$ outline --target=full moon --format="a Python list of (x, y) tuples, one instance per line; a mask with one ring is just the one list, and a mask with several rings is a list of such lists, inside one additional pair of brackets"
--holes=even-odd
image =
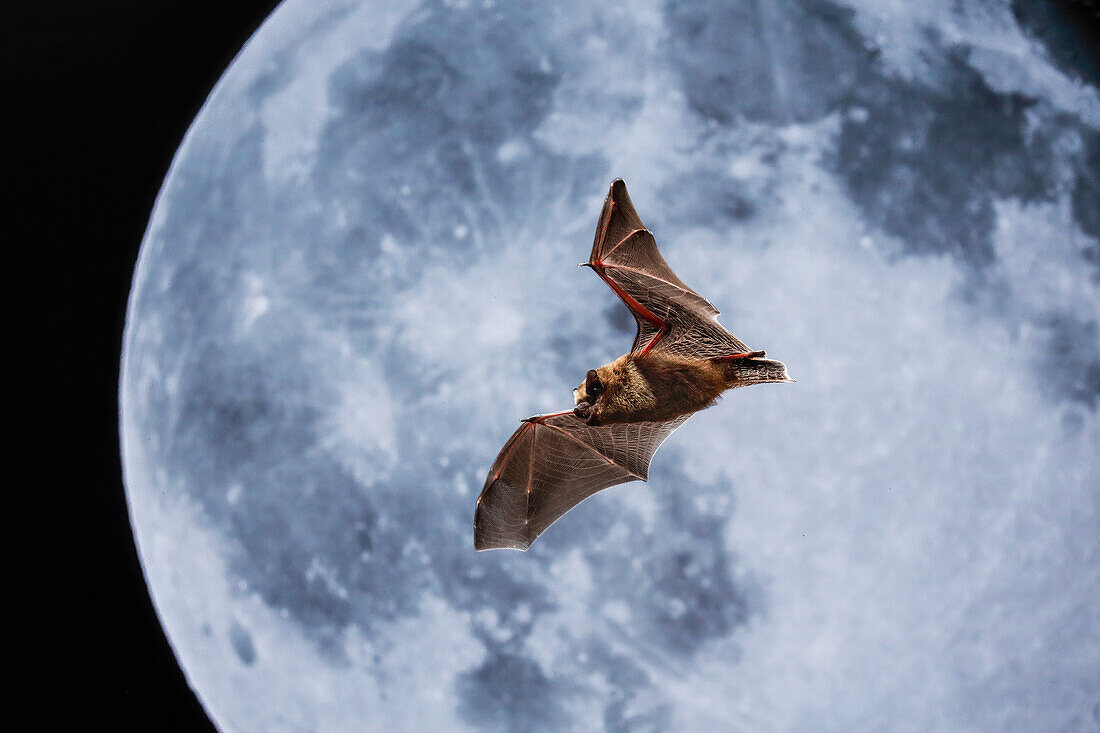
[[(286, 0), (227, 70), (182, 142), (154, 209), (135, 274), (122, 355), (122, 447), (133, 526), (151, 595), (183, 671), (222, 731), (558, 730), (1100, 731), (1100, 102), (1095, 79), (1075, 66), (1044, 3), (842, 0), (497, 3), (492, 0), (402, 2)], [(723, 311), (722, 323), (745, 342), (785, 362), (798, 383), (740, 389), (686, 423), (657, 454), (648, 479), (597, 493), (548, 530), (528, 552), (473, 552), (472, 509), (494, 455), (524, 416), (567, 408), (584, 373), (628, 350), (634, 325), (611, 291), (577, 263), (587, 256), (603, 196), (612, 178), (621, 177), (676, 274)]]

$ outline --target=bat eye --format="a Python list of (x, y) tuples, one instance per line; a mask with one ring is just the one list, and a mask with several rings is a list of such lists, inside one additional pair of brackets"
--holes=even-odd
[(599, 376), (597, 372), (593, 369), (588, 371), (586, 381), (586, 392), (591, 395), (595, 395), (601, 393), (604, 388)]

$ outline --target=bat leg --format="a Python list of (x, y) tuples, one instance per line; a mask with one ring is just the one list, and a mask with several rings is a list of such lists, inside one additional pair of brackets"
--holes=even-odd
[(761, 350), (762, 351), (755, 351), (732, 354), (727, 356), (717, 357), (717, 359), (725, 359), (729, 360), (738, 359), (755, 359), (764, 357), (766, 352)]

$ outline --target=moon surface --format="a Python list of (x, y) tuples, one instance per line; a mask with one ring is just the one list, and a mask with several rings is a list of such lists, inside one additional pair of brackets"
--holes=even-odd
[[(121, 387), (122, 445), (133, 525), (151, 594), (183, 670), (222, 731), (486, 730), (1004, 731), (1100, 729), (1100, 100), (1093, 79), (1052, 38), (1043, 3), (699, 0), (625, 3), (363, 2), (286, 0), (239, 54), (192, 125), (163, 186), (141, 252), (127, 318)], [(649, 481), (610, 488), (569, 513), (525, 553), (472, 551), (473, 505), (493, 458), (520, 418), (569, 406), (582, 374), (628, 349), (634, 325), (611, 291), (577, 263), (586, 256), (607, 183), (620, 175), (677, 275), (723, 310), (722, 322), (743, 341), (785, 362), (798, 383), (740, 389), (686, 423), (655, 457)]]

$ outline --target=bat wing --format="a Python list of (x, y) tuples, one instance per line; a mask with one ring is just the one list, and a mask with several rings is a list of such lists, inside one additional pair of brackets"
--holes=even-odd
[(623, 179), (617, 179), (612, 183), (598, 223), (588, 265), (603, 279), (631, 311), (637, 322), (638, 330), (631, 352), (638, 355), (653, 351), (702, 358), (715, 358), (750, 352), (749, 348), (717, 322), (718, 310), (679, 279), (661, 255), (653, 236), (643, 225), (629, 197)]
[(646, 480), (651, 459), (662, 442), (688, 418), (684, 416), (671, 421), (624, 423), (594, 427), (569, 411), (527, 418), (506, 443), (491, 468), (475, 510), (474, 527), (475, 550), (507, 548), (525, 550), (549, 526), (577, 504), (602, 489), (633, 480)]

